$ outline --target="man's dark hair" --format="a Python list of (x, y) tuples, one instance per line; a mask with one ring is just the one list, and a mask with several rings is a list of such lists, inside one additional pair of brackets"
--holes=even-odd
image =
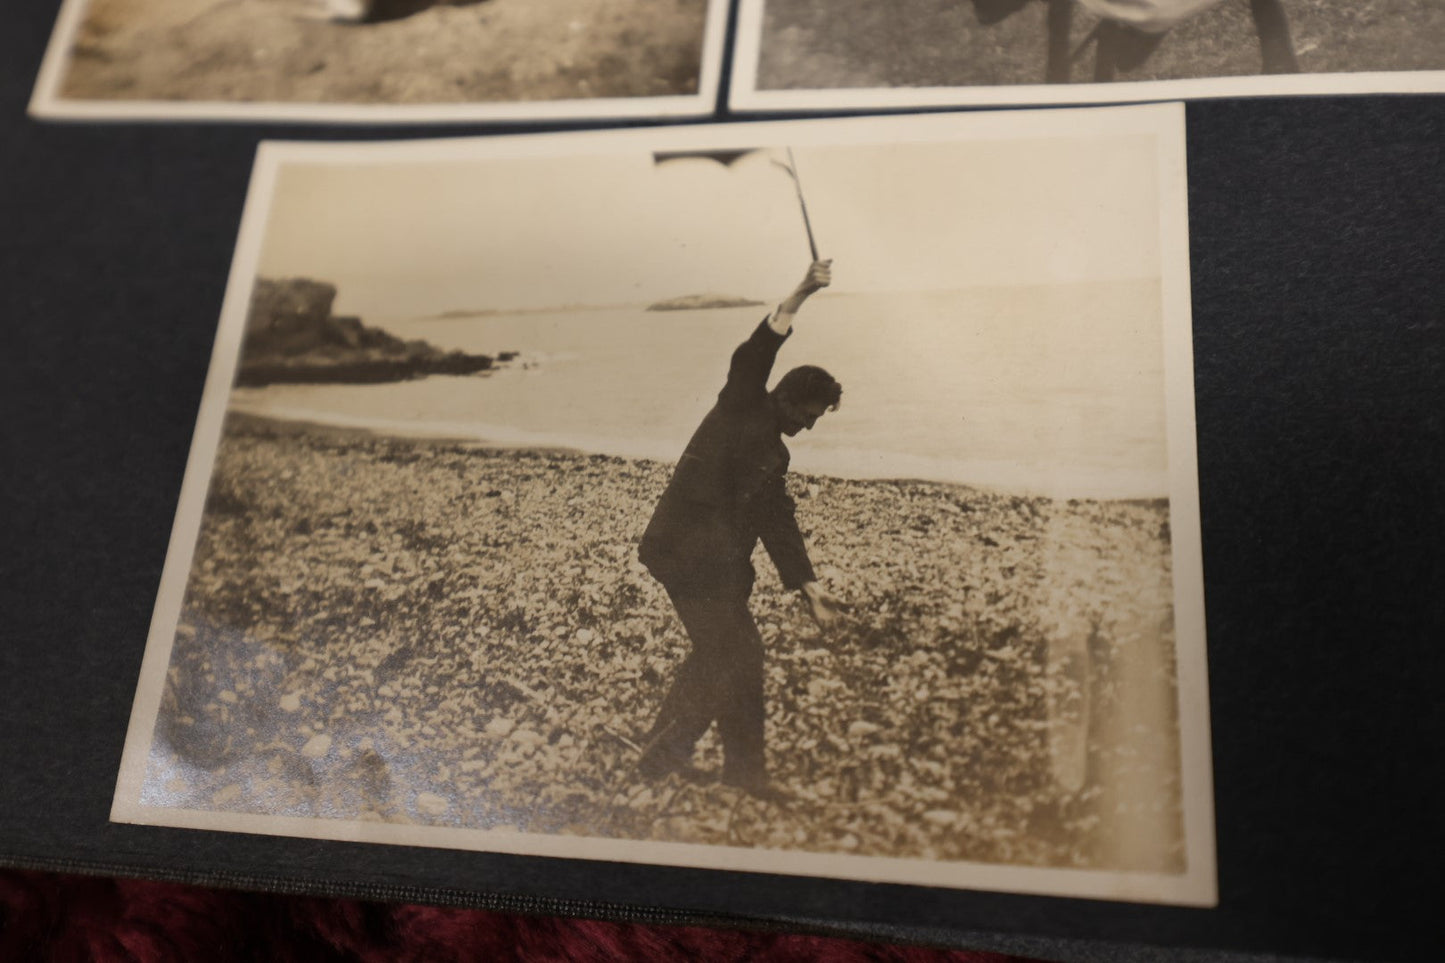
[(802, 405), (812, 402), (820, 402), (826, 404), (830, 410), (836, 410), (841, 402), (842, 386), (823, 368), (812, 365), (803, 365), (788, 371), (774, 387), (773, 394), (795, 405)]

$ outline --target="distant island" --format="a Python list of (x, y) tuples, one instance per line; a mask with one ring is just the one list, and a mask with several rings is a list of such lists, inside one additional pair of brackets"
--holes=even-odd
[(713, 294), (695, 294), (658, 301), (648, 306), (647, 311), (668, 311), (725, 308), (760, 306), (766, 302), (742, 297)]
[(236, 384), (247, 388), (277, 383), (374, 383), (400, 381), (432, 374), (466, 375), (488, 370), (498, 361), (510, 360), (516, 352), (502, 352), (496, 357), (443, 350), (421, 340), (403, 340), (381, 329), (364, 325), (358, 317), (336, 317), (331, 311), (338, 290), (333, 284), (306, 278), (274, 279), (258, 278), (252, 293)]
[[(538, 314), (560, 314), (590, 311), (634, 310), (641, 305), (634, 303), (574, 304), (502, 308), (466, 308), (445, 310), (423, 316), (429, 320), (450, 321)], [(706, 293), (689, 295), (662, 300), (645, 306), (646, 311), (671, 311), (760, 306), (766, 302), (739, 296)]]

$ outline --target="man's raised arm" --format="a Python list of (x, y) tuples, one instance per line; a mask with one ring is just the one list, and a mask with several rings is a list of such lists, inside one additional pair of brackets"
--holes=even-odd
[(766, 390), (766, 382), (775, 361), (778, 349), (791, 331), (793, 316), (808, 297), (831, 282), (831, 261), (818, 261), (811, 265), (806, 276), (798, 285), (753, 332), (752, 336), (735, 350), (730, 361), (727, 381), (719, 396), (720, 403), (727, 404), (759, 395)]
[(813, 262), (804, 278), (793, 291), (782, 301), (768, 318), (768, 325), (777, 335), (784, 336), (790, 332), (794, 316), (808, 297), (831, 284), (831, 259)]

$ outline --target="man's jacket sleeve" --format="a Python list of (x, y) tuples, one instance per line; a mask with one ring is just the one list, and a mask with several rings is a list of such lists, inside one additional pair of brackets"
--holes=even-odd
[(796, 521), (794, 501), (787, 493), (784, 481), (780, 477), (755, 496), (763, 501), (760, 505), (760, 536), (764, 546), (775, 566), (786, 589), (797, 590), (806, 582), (817, 581), (803, 538)]
[(731, 359), (726, 383), (719, 396), (719, 400), (725, 404), (732, 400), (739, 400), (766, 393), (766, 385), (780, 348), (789, 335), (779, 335), (770, 328), (765, 319), (734, 352)]

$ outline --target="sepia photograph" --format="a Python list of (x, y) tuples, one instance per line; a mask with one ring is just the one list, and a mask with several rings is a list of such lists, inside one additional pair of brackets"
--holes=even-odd
[(47, 118), (265, 120), (401, 123), (480, 120), (546, 120), (637, 117), (703, 116), (715, 109), (728, 4), (725, 0), (327, 0), (65, 0), (32, 98), (31, 113)]
[(1216, 900), (1204, 613), (1194, 429), (1183, 105), (836, 120), (366, 144), (263, 144), (258, 154), (136, 696), (111, 818), (154, 825), (1204, 906)]
[(1445, 6), (1433, 0), (903, 0), (886, 6), (840, 0), (741, 0), (737, 47), (729, 94), (730, 107), (743, 110), (821, 109), (1015, 104), (1098, 103), (1220, 96), (1445, 92)]

